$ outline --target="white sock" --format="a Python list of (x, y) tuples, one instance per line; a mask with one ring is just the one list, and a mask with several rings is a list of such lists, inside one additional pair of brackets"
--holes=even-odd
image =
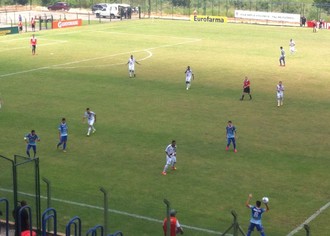
[(91, 131), (91, 126), (90, 128), (89, 126), (87, 135), (89, 135)]
[(168, 168), (168, 165), (165, 165), (163, 171), (164, 172), (166, 172)]

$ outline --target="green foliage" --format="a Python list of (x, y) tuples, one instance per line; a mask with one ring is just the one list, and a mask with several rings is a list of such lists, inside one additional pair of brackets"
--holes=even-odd
[(315, 6), (323, 9), (328, 13), (326, 14), (330, 14), (330, 0), (314, 0), (314, 2)]
[(29, 3), (29, 1), (27, 0), (17, 0), (17, 3), (21, 5), (25, 5)]

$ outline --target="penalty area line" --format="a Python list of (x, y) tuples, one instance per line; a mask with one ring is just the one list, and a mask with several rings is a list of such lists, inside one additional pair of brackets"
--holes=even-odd
[[(112, 209), (108, 209), (108, 211), (114, 213), (127, 216), (134, 218), (140, 219), (152, 222), (161, 223), (162, 225), (163, 221), (163, 220), (156, 219), (149, 217), (139, 215), (122, 211)], [(86, 204), (67, 200), (55, 198), (51, 198), (52, 201), (54, 201), (71, 205), (74, 205), (82, 207), (100, 210), (104, 210), (104, 208), (102, 207)], [(181, 224), (183, 228), (185, 228), (189, 229), (206, 233), (218, 235), (222, 235), (222, 233), (220, 232), (215, 232), (217, 231), (202, 228), (191, 226)], [(19, 192), (19, 194), (31, 197), (34, 197), (35, 195), (27, 193)], [(12, 190), (1, 188), (0, 187), (0, 191), (8, 192), (12, 192)], [(48, 198), (44, 196), (40, 196), (40, 198), (44, 199)], [(234, 235), (228, 234), (225, 235), (229, 236), (233, 236)]]
[(325, 210), (330, 207), (330, 202), (329, 202), (323, 206), (312, 215), (300, 225), (288, 234), (287, 235), (287, 236), (291, 236), (295, 234), (301, 230), (304, 226), (305, 225), (309, 223), (315, 219), (317, 217)]
[[(106, 64), (99, 65), (83, 66), (75, 66), (77, 67), (69, 66), (60, 66), (62, 67), (56, 66), (52, 67), (51, 69), (72, 69), (89, 68), (98, 68), (105, 67), (126, 65), (128, 63), (124, 62), (126, 63), (120, 62), (122, 63)], [(138, 60), (139, 61), (143, 61), (148, 59), (152, 57), (154, 55), (149, 50), (145, 50), (143, 51), (148, 53), (148, 55), (147, 56)], [(113, 57), (115, 56), (117, 55), (113, 55)]]

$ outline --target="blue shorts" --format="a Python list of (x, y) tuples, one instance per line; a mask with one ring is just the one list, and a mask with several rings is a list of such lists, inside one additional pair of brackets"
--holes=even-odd
[(34, 145), (28, 144), (27, 147), (26, 151), (27, 150), (28, 151), (32, 148), (35, 153), (36, 151), (36, 145)]
[(263, 226), (260, 224), (250, 223), (248, 230), (250, 231), (254, 231), (254, 227), (255, 229), (256, 227), (259, 232), (263, 232), (264, 230)]
[(67, 140), (67, 136), (61, 136), (60, 142), (66, 142)]

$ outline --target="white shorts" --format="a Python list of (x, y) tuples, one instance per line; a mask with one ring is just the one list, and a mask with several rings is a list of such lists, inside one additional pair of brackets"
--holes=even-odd
[(129, 65), (128, 69), (130, 70), (128, 71), (134, 71), (135, 69), (135, 65), (133, 64), (134, 65)]
[(282, 98), (283, 100), (284, 94), (283, 92), (277, 92), (277, 99), (281, 99)]
[(166, 156), (166, 165), (174, 165), (172, 164), (176, 163), (176, 156), (170, 156), (172, 157)]
[(93, 126), (93, 125), (95, 121), (95, 119), (88, 119), (88, 125)]

